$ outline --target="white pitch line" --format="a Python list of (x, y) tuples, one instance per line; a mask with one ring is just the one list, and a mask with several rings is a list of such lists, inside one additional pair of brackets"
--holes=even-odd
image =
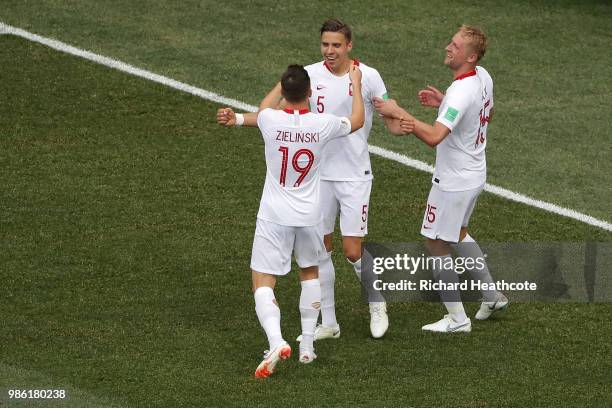
[[(612, 224), (585, 214), (563, 207), (543, 201), (532, 198), (492, 184), (486, 183), (484, 190), (492, 194), (502, 197), (506, 199), (524, 204), (566, 217), (574, 219), (582, 222), (608, 231), (612, 231)], [(429, 173), (434, 173), (434, 167), (424, 162), (410, 158), (404, 155), (376, 146), (370, 145), (368, 150), (372, 153), (380, 156), (417, 169)]]
[[(53, 49), (89, 60), (99, 64), (179, 90), (223, 105), (251, 112), (256, 112), (258, 107), (211, 92), (131, 65), (120, 61), (84, 50), (56, 40), (44, 37), (4, 23), (0, 21), (0, 34), (12, 34), (47, 46)], [(487, 183), (485, 187), (485, 191), (512, 201), (518, 202), (585, 223), (612, 232), (612, 224), (577, 211), (539, 200)], [(426, 163), (374, 145), (369, 145), (369, 152), (425, 172), (433, 173), (433, 167)]]

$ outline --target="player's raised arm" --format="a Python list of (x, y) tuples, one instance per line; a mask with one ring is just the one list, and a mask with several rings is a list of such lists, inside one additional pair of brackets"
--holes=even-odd
[(353, 62), (349, 70), (349, 77), (353, 87), (353, 91), (352, 112), (349, 119), (351, 123), (351, 133), (363, 127), (365, 120), (365, 109), (361, 89), (361, 85), (362, 73), (358, 66)]
[(284, 108), (285, 101), (282, 95), (282, 89), (281, 84), (279, 81), (275, 86), (264, 98), (261, 102), (259, 108), (260, 111), (267, 108), (280, 109)]

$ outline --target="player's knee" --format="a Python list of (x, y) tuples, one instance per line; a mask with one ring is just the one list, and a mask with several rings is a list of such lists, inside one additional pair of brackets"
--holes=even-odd
[(359, 248), (344, 248), (344, 252), (345, 256), (349, 261), (353, 263), (357, 261), (361, 258), (361, 249)]
[(343, 251), (345, 256), (350, 262), (354, 262), (358, 261), (361, 257), (361, 239), (353, 239), (352, 237), (348, 238), (345, 237), (343, 240)]
[(314, 279), (318, 279), (319, 277), (319, 270), (318, 266), (311, 266), (313, 267), (308, 267), (300, 269), (300, 280), (303, 281)]

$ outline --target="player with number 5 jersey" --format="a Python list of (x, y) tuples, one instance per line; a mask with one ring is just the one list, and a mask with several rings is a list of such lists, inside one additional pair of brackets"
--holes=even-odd
[[(316, 327), (315, 340), (338, 338), (340, 334), (340, 327), (336, 319), (334, 287), (335, 283), (335, 270), (331, 258), (333, 232), (339, 212), (344, 255), (354, 269), (357, 276), (361, 281), (361, 243), (367, 232), (370, 195), (373, 177), (368, 150), (368, 139), (374, 112), (373, 97), (387, 98), (387, 91), (378, 71), (350, 58), (349, 54), (352, 49), (352, 33), (350, 27), (337, 19), (331, 19), (324, 22), (320, 30), (320, 48), (324, 60), (306, 67), (310, 78), (311, 93), (309, 99), (312, 111), (322, 115), (331, 114), (342, 117), (350, 114), (355, 97), (360, 96), (364, 101), (365, 125), (349, 137), (330, 140), (324, 150), (321, 165), (320, 195), (323, 214), (322, 226), (326, 251), (319, 265), (319, 272), (321, 288), (321, 324)], [(389, 328), (386, 304), (379, 294), (374, 292), (375, 298), (370, 300), (370, 329), (373, 337), (381, 338)], [(279, 84), (268, 95), (274, 106), (282, 107), (286, 101), (280, 91)], [(385, 124), (392, 134), (402, 135), (399, 119), (384, 117)], [(358, 90), (350, 75), (351, 67), (357, 65), (362, 73), (361, 85)], [(306, 165), (305, 156), (303, 152), (300, 157), (302, 164), (296, 163), (301, 168)], [(287, 169), (292, 167), (292, 157), (287, 156)], [(246, 120), (245, 125), (257, 125)]]
[[(331, 255), (333, 234), (338, 214), (344, 255), (353, 268), (357, 276), (361, 280), (361, 265), (362, 241), (368, 230), (368, 219), (373, 175), (368, 148), (368, 140), (375, 110), (373, 103), (374, 97), (387, 98), (387, 90), (379, 72), (375, 69), (352, 59), (349, 55), (353, 47), (352, 32), (349, 26), (337, 19), (331, 19), (324, 22), (320, 30), (320, 45), (323, 61), (306, 66), (311, 82), (310, 106), (320, 114), (330, 113), (341, 116), (347, 115), (357, 91), (352, 84), (348, 74), (348, 67), (353, 63), (358, 64), (363, 74), (361, 91), (365, 106), (365, 125), (349, 138), (335, 139), (326, 146), (321, 167), (321, 190), (323, 213), (324, 240), (327, 252), (320, 265), (320, 276), (322, 292), (321, 314), (322, 322), (317, 328), (315, 340), (340, 337), (340, 327), (336, 319), (334, 287), (335, 283), (335, 271)], [(389, 324), (385, 300), (376, 292), (374, 297), (368, 296), (370, 313), (370, 330), (373, 338), (380, 338), (386, 333)], [(400, 134), (399, 122), (393, 118), (383, 118), (388, 129), (395, 134)]]
[[(364, 108), (361, 96), (361, 70), (352, 64), (349, 74), (355, 90), (359, 95), (353, 99), (351, 113), (346, 117), (311, 113), (308, 108), (308, 98), (311, 93), (308, 72), (300, 65), (290, 65), (278, 85), (263, 101), (258, 113), (236, 114), (229, 108), (218, 109), (217, 119), (220, 124), (227, 126), (246, 124), (259, 127), (265, 144), (266, 178), (261, 199), (252, 251), (251, 266), (256, 313), (268, 339), (269, 347), (255, 372), (255, 377), (264, 378), (272, 374), (278, 362), (291, 356), (291, 348), (281, 335), (280, 310), (273, 294), (277, 276), (287, 274), (291, 268), (292, 254), (300, 269), (300, 278), (302, 290), (299, 303), (302, 327), (302, 341), (300, 345), (299, 359), (300, 363), (310, 363), (316, 358), (313, 345), (316, 325), (321, 303), (321, 291), (319, 277), (319, 263), (325, 253), (321, 223), (322, 219), (320, 196), (320, 167), (323, 147), (336, 138), (347, 136), (364, 125)], [(278, 91), (286, 101), (285, 109), (273, 109)]]

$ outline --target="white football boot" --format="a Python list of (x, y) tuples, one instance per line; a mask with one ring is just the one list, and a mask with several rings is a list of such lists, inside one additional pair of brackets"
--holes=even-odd
[(444, 333), (467, 332), (471, 332), (471, 321), (468, 317), (464, 322), (456, 323), (449, 315), (445, 315), (442, 319), (437, 322), (423, 326), (421, 330), (428, 331)]
[[(322, 340), (327, 339), (338, 339), (340, 336), (340, 327), (339, 325), (334, 328), (327, 327), (319, 323), (315, 329), (314, 337), (314, 341)], [(297, 342), (301, 342), (302, 338), (302, 335), (299, 335), (296, 339)]]
[(299, 362), (304, 364), (308, 364), (313, 362), (317, 357), (313, 349), (309, 350), (303, 349), (300, 346), (299, 358)]
[(509, 302), (508, 298), (504, 294), (499, 293), (497, 301), (492, 302), (482, 302), (480, 308), (474, 317), (478, 320), (485, 320), (489, 318), (495, 311), (507, 309)]
[(386, 302), (369, 302), (370, 316), (371, 314), (370, 327), (371, 333), (373, 338), (379, 338), (383, 337), (387, 330), (389, 325), (388, 316), (386, 312)]
[(291, 348), (287, 342), (283, 341), (272, 350), (264, 352), (264, 358), (257, 368), (255, 372), (255, 378), (266, 378), (273, 374), (276, 366), (280, 360), (284, 360), (290, 357), (292, 352)]

